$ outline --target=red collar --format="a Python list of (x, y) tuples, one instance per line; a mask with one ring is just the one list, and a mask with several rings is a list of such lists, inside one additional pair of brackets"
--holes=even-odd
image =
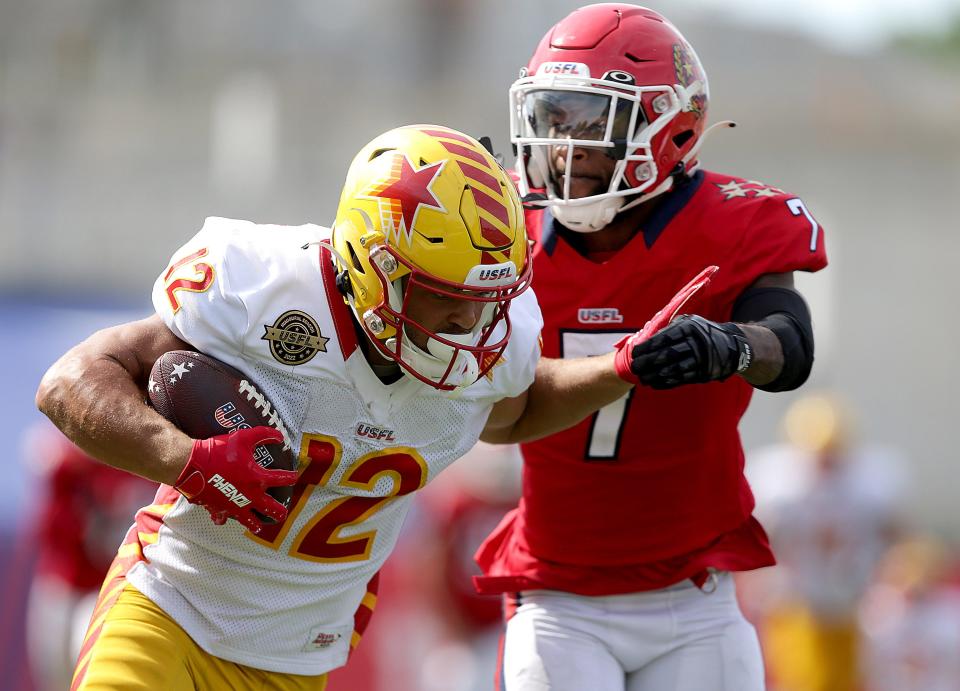
[(338, 340), (344, 360), (348, 359), (358, 346), (357, 336), (350, 310), (336, 284), (336, 277), (331, 253), (324, 245), (320, 245), (320, 268), (328, 304), (333, 320)]

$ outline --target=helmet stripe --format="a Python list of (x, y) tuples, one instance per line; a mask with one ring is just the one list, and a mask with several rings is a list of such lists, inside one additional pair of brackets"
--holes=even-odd
[[(500, 166), (484, 151), (479, 151), (477, 142), (455, 131), (437, 127), (420, 130), (426, 134), (439, 138), (441, 146), (458, 158), (453, 158), (466, 178), (487, 188), (489, 193), (471, 183), (470, 187), (477, 207), (486, 212), (501, 224), (503, 228), (509, 228), (510, 218), (508, 199), (503, 196), (501, 186), (494, 174)], [(512, 242), (511, 237), (491, 221), (480, 215), (480, 231), (483, 238), (493, 246), (509, 246)], [(468, 159), (471, 163), (461, 159)]]
[(475, 141), (455, 131), (443, 128), (433, 128), (421, 130), (423, 133), (436, 137), (442, 137), (455, 140), (473, 146), (477, 145)]
[(475, 150), (461, 145), (448, 142), (441, 142), (445, 149), (455, 154), (471, 160), (486, 167), (489, 167), (489, 163), (485, 157)]
[(492, 175), (474, 166), (458, 160), (458, 165), (466, 177), (482, 184), (494, 191), (499, 192), (500, 185)]
[[(487, 219), (480, 215), (480, 228), (482, 237), (495, 246), (503, 246), (510, 245), (511, 241), (509, 237)], [(475, 188), (470, 188), (474, 190), (476, 197), (476, 192)]]
[(483, 191), (471, 186), (477, 206), (488, 212), (505, 226), (509, 226), (509, 215), (507, 207), (500, 201)]

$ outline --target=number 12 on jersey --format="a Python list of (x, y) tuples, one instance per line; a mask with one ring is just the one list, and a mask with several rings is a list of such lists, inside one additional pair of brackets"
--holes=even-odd
[[(395, 447), (367, 453), (354, 460), (336, 484), (340, 487), (371, 491), (382, 477), (390, 477), (393, 486), (385, 496), (370, 496), (346, 494), (329, 502), (300, 528), (289, 549), (290, 556), (306, 561), (323, 562), (361, 561), (369, 559), (376, 534), (375, 529), (349, 535), (344, 535), (344, 530), (358, 527), (398, 496), (406, 495), (423, 487), (428, 477), (427, 464), (415, 449), (408, 447)], [(316, 488), (328, 485), (342, 459), (342, 446), (336, 438), (318, 434), (304, 434), (301, 446), (300, 461), (305, 464), (293, 493), (288, 517), (284, 523), (266, 526), (258, 535), (248, 534), (252, 539), (277, 550)]]
[[(602, 408), (592, 416), (584, 456), (589, 461), (617, 460), (619, 444), (633, 392), (632, 388), (627, 394)], [(561, 330), (561, 352), (563, 358), (573, 358), (600, 355), (610, 352), (614, 349), (614, 344), (634, 331), (585, 332)]]

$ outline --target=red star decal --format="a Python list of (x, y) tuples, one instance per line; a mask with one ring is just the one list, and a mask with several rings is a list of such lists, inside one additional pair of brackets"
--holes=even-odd
[(394, 209), (398, 206), (401, 219), (400, 228), (395, 228), (398, 234), (402, 228), (409, 240), (412, 236), (414, 223), (421, 206), (435, 209), (441, 212), (447, 211), (438, 197), (433, 193), (431, 186), (446, 162), (445, 160), (416, 169), (405, 154), (394, 158), (390, 177), (371, 186), (368, 195), (392, 200)]

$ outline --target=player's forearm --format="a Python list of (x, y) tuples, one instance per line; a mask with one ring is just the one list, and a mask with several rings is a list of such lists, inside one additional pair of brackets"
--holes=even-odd
[(110, 465), (156, 481), (171, 484), (176, 480), (191, 451), (193, 441), (145, 404), (143, 392), (130, 369), (137, 367), (99, 347), (108, 336), (102, 331), (71, 350), (53, 365), (43, 378), (36, 396), (37, 405), (73, 442), (90, 455)]
[(784, 361), (783, 351), (779, 340), (771, 330), (762, 326), (751, 324), (738, 324), (752, 349), (752, 357), (750, 366), (739, 375), (752, 385), (757, 386), (770, 383), (779, 375), (783, 367)]
[(613, 364), (614, 353), (599, 356), (571, 359), (542, 358), (537, 368), (536, 378), (528, 393), (527, 406), (505, 439), (496, 441), (511, 442), (532, 441), (566, 429), (577, 424), (600, 408), (616, 400), (626, 394), (633, 386), (618, 377)]

